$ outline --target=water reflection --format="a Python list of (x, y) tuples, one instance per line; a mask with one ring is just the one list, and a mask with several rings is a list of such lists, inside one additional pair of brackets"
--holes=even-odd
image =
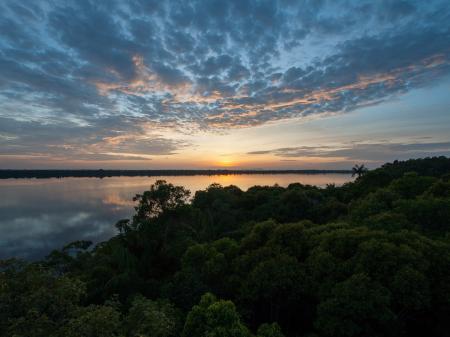
[(133, 212), (133, 196), (145, 190), (158, 179), (164, 179), (177, 185), (182, 185), (194, 192), (205, 188), (215, 182), (224, 185), (234, 184), (244, 190), (255, 185), (272, 185), (276, 183), (282, 186), (295, 182), (320, 186), (332, 183), (339, 185), (351, 180), (350, 175), (336, 174), (323, 174), (311, 175), (287, 174), (285, 175), (247, 175), (148, 177), (116, 177), (100, 179), (96, 178), (32, 179), (0, 180), (0, 258), (19, 257), (34, 259), (43, 257), (53, 249), (62, 247), (66, 243), (76, 240), (90, 240), (96, 242), (105, 240), (115, 234), (114, 225), (117, 220), (130, 217)]

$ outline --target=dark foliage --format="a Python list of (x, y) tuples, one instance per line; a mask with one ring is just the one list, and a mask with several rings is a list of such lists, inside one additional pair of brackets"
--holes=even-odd
[(344, 173), (350, 173), (353, 171), (343, 170), (230, 170), (226, 169), (202, 170), (105, 170), (101, 169), (97, 170), (24, 170), (0, 169), (0, 179), (23, 178), (36, 178), (40, 179), (53, 178), (76, 177), (94, 177), (101, 178), (119, 176), (126, 176), (130, 177), (143, 176), (152, 176), (156, 177), (161, 176), (185, 176), (208, 175), (225, 175), (248, 174), (294, 174), (292, 173), (305, 174)]
[(323, 188), (292, 183), (288, 188), (256, 186), (245, 192), (234, 186), (212, 185), (189, 200), (189, 192), (160, 180), (151, 189), (135, 197), (139, 204), (132, 219), (119, 221), (117, 236), (90, 249), (90, 243), (82, 241), (69, 244), (61, 250), (53, 252), (43, 261), (32, 263), (13, 260), (3, 261), (0, 267), (0, 336), (210, 336), (219, 337), (254, 336), (267, 337), (302, 336), (449, 336), (450, 325), (450, 159), (441, 157), (390, 163), (372, 171), (362, 170), (355, 181), (340, 187), (330, 186)]

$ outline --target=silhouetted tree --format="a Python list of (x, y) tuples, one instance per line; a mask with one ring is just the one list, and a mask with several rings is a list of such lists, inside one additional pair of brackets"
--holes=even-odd
[(358, 177), (360, 177), (368, 171), (364, 164), (358, 165), (357, 163), (352, 169), (352, 177), (356, 175)]

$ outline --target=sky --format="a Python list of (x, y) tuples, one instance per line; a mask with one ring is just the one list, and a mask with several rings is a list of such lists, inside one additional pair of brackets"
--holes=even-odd
[(317, 0), (228, 0), (187, 0), (29, 1), (1, 0), (0, 8), (0, 168), (23, 169), (49, 168), (196, 169), (224, 168), (261, 169), (344, 169), (363, 163), (371, 168), (388, 161), (439, 155), (450, 156), (450, 1), (356, 0), (327, 1)]

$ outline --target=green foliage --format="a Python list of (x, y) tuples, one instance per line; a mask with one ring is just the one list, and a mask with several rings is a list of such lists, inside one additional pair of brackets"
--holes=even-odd
[(413, 198), (425, 192), (437, 179), (433, 177), (420, 176), (415, 172), (408, 172), (402, 177), (393, 181), (389, 186), (390, 190), (398, 194), (403, 198), (408, 199)]
[(120, 337), (124, 336), (121, 332), (122, 323), (120, 314), (114, 307), (91, 305), (90, 306), (79, 308), (68, 322), (61, 330), (61, 336), (72, 337)]
[(225, 187), (215, 184), (200, 192), (188, 203), (189, 191), (160, 180), (135, 199), (137, 203), (135, 217), (117, 222), (118, 235), (90, 249), (90, 242), (78, 241), (50, 254), (44, 262), (28, 263), (14, 260), (2, 261), (0, 267), (0, 336), (31, 337), (90, 336), (145, 337), (216, 337), (381, 336), (448, 336), (450, 326), (450, 159), (439, 157), (386, 164), (372, 172), (363, 170), (356, 180), (341, 187), (329, 186), (322, 188), (295, 183), (285, 187), (254, 186), (245, 192), (234, 186)]
[(442, 199), (444, 198), (435, 198), (419, 197), (411, 201), (401, 200), (396, 203), (398, 212), (399, 212), (405, 215), (409, 222), (413, 223), (425, 231), (439, 233), (447, 232), (450, 228), (450, 198)]
[(190, 192), (182, 187), (173, 185), (163, 180), (158, 180), (149, 188), (151, 189), (141, 194), (136, 195), (133, 200), (138, 202), (138, 206), (136, 208), (136, 213), (133, 219), (134, 227), (143, 222), (156, 217), (162, 213), (172, 211), (184, 205), (189, 197)]
[(271, 324), (263, 323), (258, 329), (257, 333), (257, 337), (284, 337), (283, 333), (282, 333), (281, 329), (277, 323), (273, 323)]
[(346, 280), (335, 285), (332, 290), (330, 297), (320, 303), (318, 307), (318, 314), (315, 323), (316, 327), (326, 336), (360, 336), (364, 335), (373, 336), (382, 335), (388, 331), (395, 318), (395, 314), (390, 310), (390, 294), (388, 290), (372, 280), (366, 274), (355, 274)]
[(32, 337), (57, 336), (56, 331), (77, 308), (77, 305), (85, 292), (85, 285), (77, 279), (64, 276), (57, 276), (50, 270), (38, 264), (29, 264), (15, 260), (1, 261), (0, 268), (0, 336)]
[(387, 188), (383, 188), (369, 194), (363, 198), (354, 201), (351, 206), (351, 218), (356, 222), (363, 221), (369, 217), (374, 216), (392, 209), (395, 201), (399, 200), (399, 195)]
[(126, 325), (129, 336), (144, 337), (168, 337), (177, 336), (180, 329), (178, 313), (174, 306), (165, 301), (152, 301), (138, 295), (133, 301), (126, 319)]
[(184, 337), (227, 337), (231, 336), (236, 337), (250, 337), (250, 331), (241, 323), (239, 315), (236, 310), (235, 306), (232, 301), (217, 300), (214, 295), (209, 293), (202, 296), (199, 305), (194, 306), (187, 316), (182, 335)]

